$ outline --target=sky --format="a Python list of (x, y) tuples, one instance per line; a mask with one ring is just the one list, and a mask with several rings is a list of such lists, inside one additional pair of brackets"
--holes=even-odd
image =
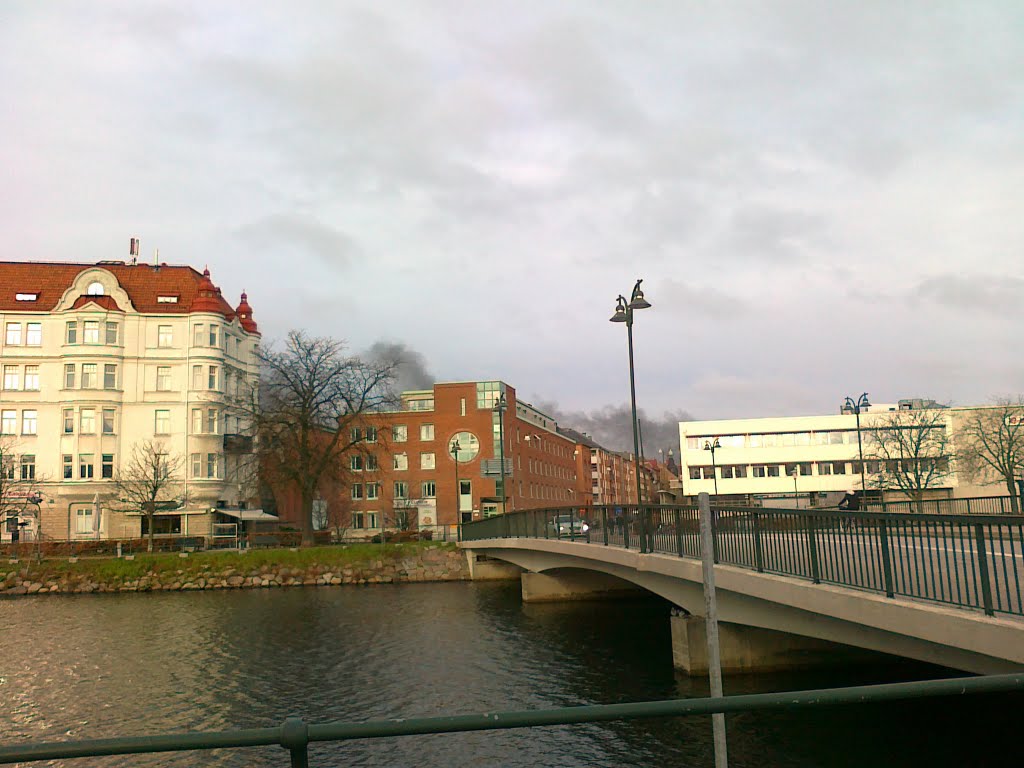
[(1017, 2), (488, 2), (48, 2), (7, 0), (0, 7), (0, 149), (4, 259), (86, 261), (127, 258), (129, 237), (141, 237), (142, 259), (205, 266), (233, 304), (244, 288), (266, 340), (281, 339), (291, 327), (346, 340), (352, 352), (398, 344), (437, 381), (503, 379), (523, 398), (586, 421), (626, 413), (629, 391), (626, 328), (607, 320), (639, 277), (652, 308), (636, 312), (634, 328), (637, 403), (652, 421), (833, 413), (845, 396), (868, 391), (877, 402), (917, 396), (965, 405), (1024, 390), (1020, 332), (1024, 318), (1024, 4)]

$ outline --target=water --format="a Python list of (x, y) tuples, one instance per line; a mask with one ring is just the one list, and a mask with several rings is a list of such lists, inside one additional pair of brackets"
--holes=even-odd
[[(315, 722), (465, 713), (708, 695), (706, 683), (673, 674), (666, 604), (658, 602), (522, 605), (516, 584), (455, 584), (36, 598), (0, 601), (0, 741), (5, 743), (278, 725), (290, 713)], [(1015, 725), (1019, 699), (1003, 696), (738, 715), (728, 717), (731, 766), (977, 766), (1018, 761)], [(313, 766), (712, 766), (710, 717), (399, 738), (313, 746), (310, 759)], [(856, 671), (725, 678), (726, 693), (786, 690), (945, 676), (949, 671), (910, 664)], [(193, 766), (283, 766), (288, 760), (281, 748), (266, 748), (72, 761), (70, 765)]]

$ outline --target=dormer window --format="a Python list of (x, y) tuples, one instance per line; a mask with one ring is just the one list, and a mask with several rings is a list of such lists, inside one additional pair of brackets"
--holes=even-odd
[(161, 295), (157, 297), (158, 304), (159, 303), (174, 304), (178, 303), (178, 295)]
[(16, 293), (15, 299), (18, 301), (35, 302), (38, 298), (38, 293)]
[(98, 281), (94, 281), (88, 285), (87, 291), (87, 295), (96, 296), (101, 296), (105, 294), (105, 290), (103, 284)]

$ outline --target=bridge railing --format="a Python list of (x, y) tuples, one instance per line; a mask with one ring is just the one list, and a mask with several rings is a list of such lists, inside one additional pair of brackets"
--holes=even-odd
[[(713, 507), (714, 562), (875, 592), (983, 610), (987, 614), (1024, 615), (1024, 516), (884, 513), (804, 509)], [(611, 505), (607, 506), (543, 508), (510, 513), (463, 526), (462, 538), (468, 541), (498, 538), (556, 539), (699, 559), (700, 555), (698, 510), (691, 506), (663, 505)]]

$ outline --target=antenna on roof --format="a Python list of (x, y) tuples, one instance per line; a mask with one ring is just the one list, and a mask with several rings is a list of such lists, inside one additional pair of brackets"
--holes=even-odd
[(134, 265), (137, 263), (137, 258), (139, 254), (140, 240), (134, 237), (130, 239), (130, 256), (132, 257), (131, 264)]
[(156, 270), (159, 270), (159, 250), (160, 249), (156, 248), (154, 254), (154, 263), (153, 265)]

